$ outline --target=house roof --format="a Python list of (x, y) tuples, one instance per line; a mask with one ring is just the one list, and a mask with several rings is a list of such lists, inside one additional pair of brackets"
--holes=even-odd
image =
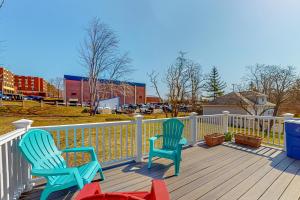
[[(222, 96), (218, 97), (214, 100), (212, 101), (207, 103), (206, 105), (212, 106), (215, 105), (219, 106), (224, 105), (240, 105), (241, 103), (245, 105), (252, 105), (256, 103), (257, 103), (257, 97), (265, 96), (267, 95), (258, 92), (252, 91), (244, 91), (242, 92), (232, 92)], [(274, 106), (276, 105), (272, 103), (267, 101), (266, 104), (263, 105), (267, 106)]]
[[(146, 87), (146, 84), (144, 83), (131, 82), (123, 81), (125, 82), (114, 80), (112, 82), (115, 84), (123, 84), (123, 83), (133, 86)], [(64, 79), (69, 80), (81, 81), (82, 80), (87, 81), (88, 79), (89, 78), (80, 76), (68, 75), (64, 75)], [(105, 79), (100, 79), (98, 80), (102, 83), (109, 82), (109, 80)]]

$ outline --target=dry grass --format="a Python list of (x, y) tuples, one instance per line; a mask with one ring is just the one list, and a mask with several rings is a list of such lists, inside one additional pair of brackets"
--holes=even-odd
[[(0, 107), (0, 135), (8, 132), (13, 130), (14, 128), (11, 123), (14, 121), (24, 118), (29, 119), (34, 121), (33, 126), (38, 126), (59, 125), (70, 124), (93, 123), (98, 122), (117, 121), (132, 120), (134, 115), (116, 114), (102, 114), (90, 117), (88, 113), (83, 113), (83, 107), (72, 107), (49, 105), (44, 104), (41, 108), (40, 103), (32, 101), (26, 101), (23, 107), (22, 102), (8, 101), (3, 101), (3, 106)], [(144, 118), (149, 119), (163, 118), (166, 116), (163, 114), (152, 114), (150, 115), (145, 115)], [(180, 116), (188, 115), (187, 114), (181, 113)]]

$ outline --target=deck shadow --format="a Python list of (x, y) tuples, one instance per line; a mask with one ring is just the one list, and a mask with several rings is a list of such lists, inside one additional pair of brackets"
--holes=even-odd
[(152, 166), (149, 170), (146, 162), (138, 163), (137, 163), (134, 165), (129, 165), (125, 166), (122, 170), (123, 173), (134, 173), (149, 177), (153, 179), (161, 179), (166, 178), (165, 175), (173, 165), (173, 162), (166, 164), (160, 163), (160, 160), (162, 159), (154, 159), (152, 165)]

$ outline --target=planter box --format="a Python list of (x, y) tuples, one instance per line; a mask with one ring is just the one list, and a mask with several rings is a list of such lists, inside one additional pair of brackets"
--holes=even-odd
[(205, 135), (204, 138), (207, 145), (211, 147), (214, 146), (221, 144), (224, 142), (225, 138), (224, 134), (215, 133), (213, 134)]
[(257, 136), (253, 136), (242, 134), (238, 133), (240, 134), (235, 134), (235, 143), (249, 146), (257, 148), (261, 146), (261, 144), (262, 138)]

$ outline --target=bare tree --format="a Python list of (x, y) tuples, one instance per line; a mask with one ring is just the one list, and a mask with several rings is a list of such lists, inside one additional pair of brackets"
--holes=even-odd
[(251, 82), (255, 90), (268, 96), (269, 100), (275, 104), (273, 115), (276, 116), (278, 115), (278, 111), (281, 105), (289, 98), (290, 98), (293, 90), (292, 90), (296, 82), (297, 78), (296, 72), (294, 67), (290, 66), (284, 67), (276, 65), (261, 65), (257, 64), (256, 66), (248, 67), (248, 71), (246, 79), (249, 83)]
[(0, 8), (2, 8), (4, 4), (4, 0), (0, 0)]
[[(172, 114), (171, 112), (172, 117), (177, 117), (178, 115), (180, 104), (191, 101), (194, 109), (195, 109), (198, 98), (200, 95), (201, 89), (204, 85), (203, 84), (204, 78), (201, 70), (201, 66), (197, 63), (185, 57), (185, 53), (180, 51), (178, 56), (176, 59), (175, 63), (168, 67), (167, 71), (164, 76), (162, 80), (167, 86), (167, 95), (168, 101), (172, 107)], [(159, 73), (152, 71), (148, 76), (152, 85), (151, 85), (155, 90), (156, 93), (159, 97), (162, 102), (164, 102), (161, 93), (159, 89)], [(167, 116), (167, 112), (165, 108), (164, 111)]]
[(63, 78), (59, 77), (55, 77), (57, 78), (53, 78), (48, 81), (48, 91), (49, 95), (53, 97), (60, 98), (61, 96), (62, 91), (63, 87)]
[[(157, 72), (153, 70), (152, 72), (147, 74), (150, 80), (151, 86), (155, 91), (160, 100), (163, 104), (165, 103), (163, 97), (162, 99), (161, 93), (159, 89), (159, 73), (157, 73)], [(165, 107), (165, 106), (162, 107), (164, 114), (165, 112), (166, 118), (168, 117), (168, 113)]]
[(134, 92), (130, 86), (127, 82), (126, 75), (127, 75), (134, 70), (130, 67), (131, 60), (128, 56), (128, 53), (126, 53), (119, 57), (116, 57), (114, 61), (112, 62), (115, 63), (105, 70), (102, 74), (102, 78), (104, 78), (100, 84), (98, 81), (97, 92), (96, 108), (98, 107), (100, 102), (99, 100), (101, 99), (108, 98), (112, 98), (117, 95), (114, 94), (120, 94), (123, 96), (130, 96), (134, 95)]
[(201, 92), (201, 88), (205, 87), (204, 86), (204, 78), (201, 67), (199, 64), (192, 61), (190, 61), (190, 63), (188, 65), (188, 72), (190, 80), (190, 88), (191, 99), (192, 109), (195, 110), (196, 108), (197, 100), (198, 102), (199, 98)]
[(177, 117), (178, 115), (179, 109), (179, 105), (184, 101), (187, 94), (188, 94), (188, 90), (190, 82), (189, 81), (190, 79), (188, 71), (188, 61), (185, 57), (185, 53), (183, 52), (179, 52), (179, 54), (176, 60), (175, 64), (171, 65), (168, 69), (166, 74), (165, 81), (167, 85), (168, 91), (168, 99), (172, 106), (172, 117)]
[(96, 111), (100, 97), (101, 87), (104, 85), (99, 83), (99, 78), (105, 77), (109, 77), (110, 81), (115, 80), (113, 79), (124, 77), (127, 73), (131, 71), (129, 64), (130, 60), (127, 55), (127, 53), (121, 56), (119, 55), (118, 51), (118, 47), (119, 41), (117, 37), (114, 33), (109, 26), (101, 22), (98, 18), (94, 18), (91, 22), (89, 26), (86, 30), (87, 36), (82, 45), (79, 52), (82, 63), (87, 69), (88, 73), (89, 90), (90, 98), (90, 114), (93, 115), (97, 112)]

